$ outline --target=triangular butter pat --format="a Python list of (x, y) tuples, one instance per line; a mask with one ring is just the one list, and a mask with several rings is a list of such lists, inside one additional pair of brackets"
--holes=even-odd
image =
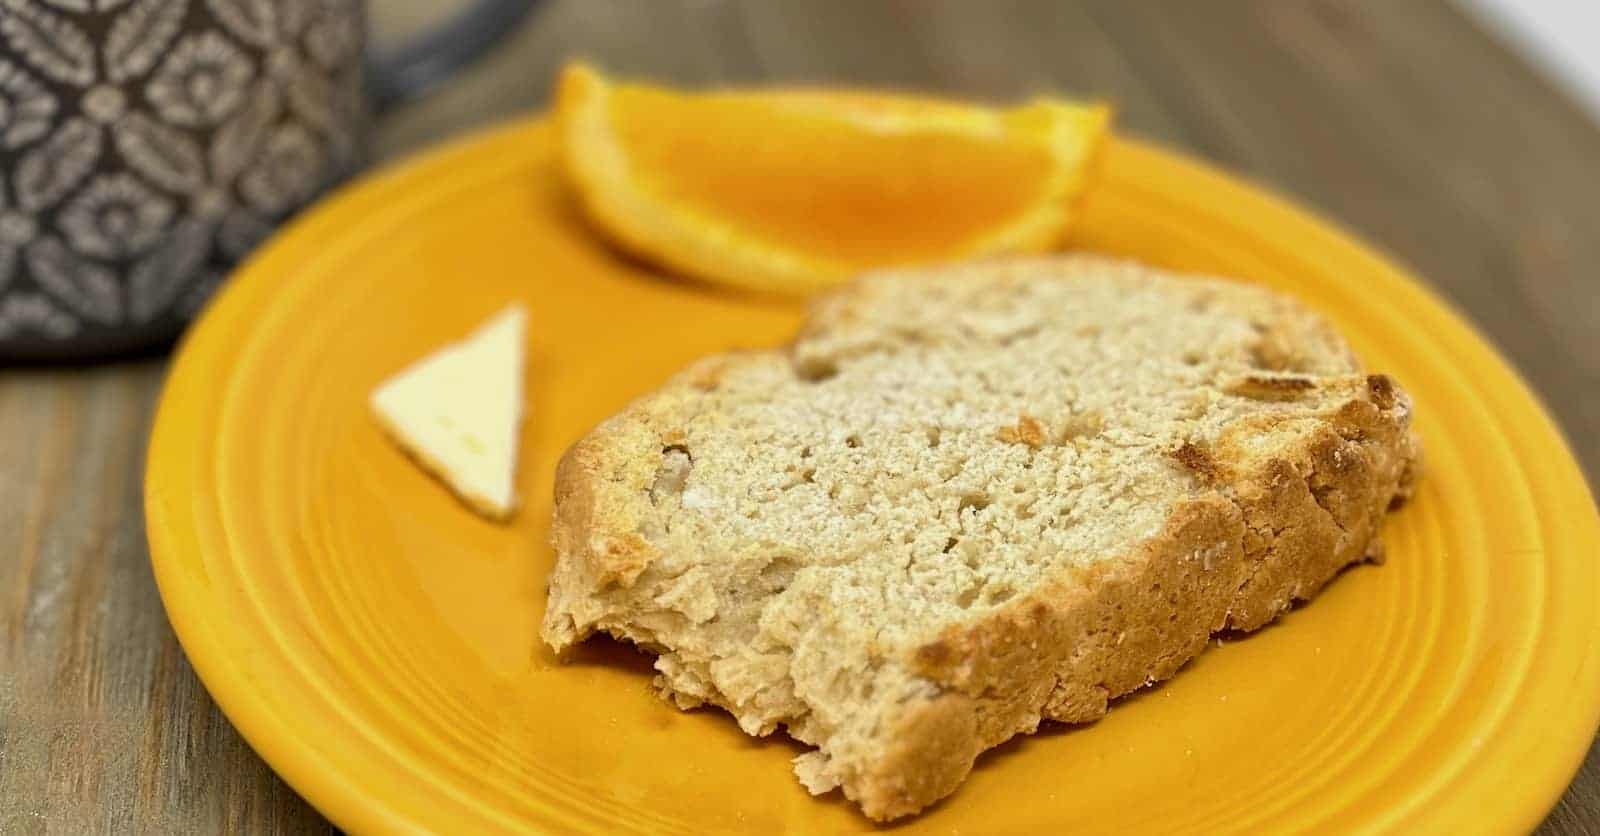
[(464, 340), (444, 347), (393, 376), (372, 393), (371, 406), (381, 424), (398, 443), (477, 511), (496, 520), (512, 514), (516, 501), (514, 488), (519, 430), (523, 414), (523, 389), (526, 310), (515, 304), (494, 316)]

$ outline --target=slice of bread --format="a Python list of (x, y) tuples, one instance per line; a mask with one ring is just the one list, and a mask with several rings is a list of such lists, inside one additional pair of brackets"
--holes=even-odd
[(1325, 584), (1344, 565), (1378, 555), (1376, 535), (1385, 510), (1408, 494), (1418, 447), (1409, 429), (1410, 401), (1388, 377), (1365, 375), (1346, 343), (1321, 319), (1279, 294), (1227, 281), (1170, 275), (1132, 263), (1076, 255), (875, 274), (820, 302), (789, 349), (708, 357), (598, 427), (569, 450), (557, 472), (553, 570), (542, 636), (558, 650), (602, 630), (657, 654), (658, 686), (680, 706), (721, 705), (753, 736), (781, 728), (818, 749), (795, 759), (800, 780), (815, 793), (839, 786), (875, 820), (914, 814), (957, 788), (981, 752), (1048, 720), (1083, 723), (1103, 715), (1110, 699), (1171, 675), (1220, 629), (1254, 630)]

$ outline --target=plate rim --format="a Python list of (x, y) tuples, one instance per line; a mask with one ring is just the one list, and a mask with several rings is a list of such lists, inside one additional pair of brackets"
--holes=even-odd
[[(225, 347), (247, 341), (255, 302), (283, 283), (267, 269), (290, 242), (328, 217), (391, 192), (403, 193), (408, 185), (486, 145), (548, 126), (547, 115), (525, 116), (482, 128), (385, 164), (350, 181), (294, 217), (239, 266), (180, 341), (162, 387), (147, 446), (143, 493), (150, 560), (165, 613), (190, 663), (212, 699), (249, 745), (303, 798), (340, 827), (359, 832), (415, 829), (416, 824), (392, 799), (364, 792), (356, 776), (324, 764), (296, 738), (297, 725), (283, 722), (237, 674), (227, 650), (213, 639), (204, 598), (175, 565), (182, 526), (194, 527), (193, 507), (176, 500), (167, 486), (200, 463), (181, 431), (203, 406), (185, 390), (206, 382), (206, 370), (226, 361)], [(1434, 291), (1386, 251), (1274, 189), (1179, 150), (1119, 134), (1111, 142), (1201, 189), (1277, 217), (1284, 223), (1378, 267), (1413, 297), (1437, 309), (1450, 326), (1464, 333), (1514, 387), (1514, 398), (1527, 404), (1538, 419), (1537, 431), (1548, 435), (1560, 450), (1561, 492), (1577, 492), (1589, 510), (1577, 536), (1600, 553), (1600, 520), (1592, 491), (1565, 434), (1535, 390), (1500, 351), (1453, 302)], [(1528, 830), (1537, 825), (1565, 792), (1600, 728), (1600, 642), (1589, 641), (1580, 668), (1587, 675), (1560, 739), (1560, 751), (1540, 760), (1543, 770), (1528, 778), (1524, 803), (1506, 811), (1505, 824)]]

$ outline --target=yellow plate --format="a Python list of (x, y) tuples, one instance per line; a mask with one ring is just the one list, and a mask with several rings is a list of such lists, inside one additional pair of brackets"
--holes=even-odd
[[(337, 823), (355, 831), (834, 832), (865, 829), (866, 821), (836, 795), (813, 800), (790, 774), (791, 741), (749, 739), (721, 712), (678, 712), (648, 692), (649, 661), (627, 648), (595, 640), (563, 666), (534, 638), (552, 554), (546, 543), (553, 469), (562, 450), (593, 424), (698, 354), (784, 341), (799, 318), (793, 304), (738, 297), (659, 277), (601, 247), (571, 211), (555, 174), (551, 132), (534, 120), (469, 139), (363, 181), (302, 218), (244, 267), (189, 336), (170, 375), (151, 442), (145, 499), (154, 567), (171, 621), (207, 687), (251, 744), (291, 785)], [(1234, 275), (1292, 292), (1335, 318), (1373, 368), (1396, 374), (1414, 394), (1428, 459), (1419, 497), (1388, 522), (1389, 563), (1345, 572), (1318, 600), (1259, 634), (1211, 648), (1174, 679), (1120, 703), (1101, 723), (1023, 738), (986, 755), (958, 793), (908, 825), (907, 830), (1076, 832), (1381, 829), (1463, 832), (1531, 828), (1558, 797), (1590, 742), (1600, 710), (1600, 658), (1597, 653), (1600, 524), (1581, 475), (1553, 424), (1509, 367), (1450, 309), (1367, 247), (1259, 190), (1148, 145), (1120, 139), (1111, 146), (1104, 180), (1087, 205), (1074, 243), (1175, 267)], [(519, 487), (527, 503), (510, 528), (479, 521), (392, 447), (369, 418), (364, 399), (379, 380), (515, 299), (531, 309), (530, 406)]]

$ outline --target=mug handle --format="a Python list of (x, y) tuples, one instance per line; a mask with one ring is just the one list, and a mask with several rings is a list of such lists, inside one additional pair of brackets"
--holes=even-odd
[(478, 0), (440, 25), (392, 49), (368, 55), (367, 62), (368, 91), (376, 111), (380, 113), (421, 95), (476, 58), (512, 31), (535, 4), (536, 0)]

